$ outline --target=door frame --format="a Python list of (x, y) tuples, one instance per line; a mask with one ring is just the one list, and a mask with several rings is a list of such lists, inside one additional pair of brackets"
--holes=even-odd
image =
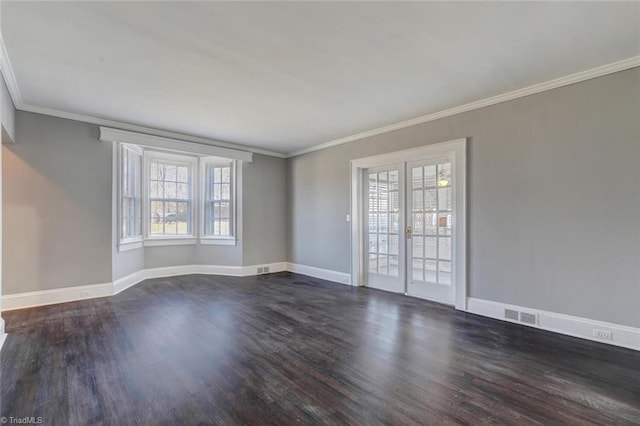
[(454, 240), (455, 246), (455, 258), (452, 270), (455, 278), (452, 282), (454, 293), (455, 308), (459, 310), (466, 310), (467, 300), (467, 237), (466, 218), (467, 214), (466, 197), (466, 138), (462, 138), (445, 142), (437, 143), (415, 148), (356, 159), (350, 161), (351, 177), (351, 187), (350, 191), (351, 201), (350, 219), (351, 225), (351, 282), (353, 286), (364, 286), (364, 254), (365, 246), (363, 225), (364, 204), (363, 206), (364, 170), (369, 168), (413, 161), (426, 158), (449, 155), (452, 163), (452, 170), (455, 181), (453, 205)]

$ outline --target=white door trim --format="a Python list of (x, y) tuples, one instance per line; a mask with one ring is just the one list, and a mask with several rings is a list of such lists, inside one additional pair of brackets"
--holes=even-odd
[(467, 247), (466, 216), (466, 138), (428, 145), (422, 147), (351, 160), (350, 164), (351, 170), (351, 281), (353, 286), (364, 286), (363, 274), (364, 270), (364, 244), (362, 228), (363, 202), (363, 169), (411, 161), (423, 158), (445, 155), (451, 156), (454, 169), (456, 188), (454, 201), (456, 206), (453, 220), (455, 228), (455, 273), (456, 279), (454, 284), (455, 306), (457, 310), (466, 310), (467, 296), (467, 261), (466, 257)]

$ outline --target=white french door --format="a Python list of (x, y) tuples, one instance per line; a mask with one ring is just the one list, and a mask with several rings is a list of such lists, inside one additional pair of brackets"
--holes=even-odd
[(449, 158), (439, 158), (407, 163), (408, 176), (407, 185), (407, 223), (406, 234), (408, 279), (407, 284), (407, 294), (450, 304), (454, 303), (454, 293), (452, 285), (453, 235), (453, 194), (452, 165)]
[(431, 154), (425, 147), (418, 156), (414, 150), (405, 154), (395, 153), (391, 156), (395, 163), (381, 166), (376, 163), (384, 162), (383, 158), (373, 157), (354, 161), (356, 168), (359, 163), (377, 165), (370, 167), (362, 167), (354, 172), (359, 178), (360, 189), (359, 193), (362, 218), (354, 233), (362, 238), (360, 248), (353, 252), (360, 255), (362, 268), (360, 284), (379, 289), (432, 300), (443, 303), (459, 305), (458, 300), (465, 300), (456, 296), (456, 288), (465, 289), (464, 257), (464, 238), (458, 232), (464, 232), (464, 213), (455, 210), (464, 208), (464, 173), (455, 167), (464, 164), (464, 142), (457, 163), (455, 150), (440, 149)]
[(405, 248), (401, 235), (405, 227), (404, 207), (404, 164), (391, 166), (367, 169), (365, 183), (365, 216), (366, 236), (365, 241), (367, 248), (365, 263), (366, 267), (367, 285), (374, 288), (401, 293), (405, 292), (405, 269), (402, 262), (405, 257)]

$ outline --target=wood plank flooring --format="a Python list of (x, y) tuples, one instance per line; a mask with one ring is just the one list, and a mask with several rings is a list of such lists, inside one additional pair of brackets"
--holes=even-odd
[(429, 302), (364, 288), (353, 288), (289, 273), (281, 273), (256, 277), (238, 278), (194, 275), (147, 281), (112, 297), (9, 312), (3, 314), (9, 336), (1, 353), (1, 417), (40, 416), (44, 425), (119, 425), (350, 424), (354, 425), (397, 424), (449, 425), (454, 424), (581, 424), (640, 424), (640, 353), (466, 314)]

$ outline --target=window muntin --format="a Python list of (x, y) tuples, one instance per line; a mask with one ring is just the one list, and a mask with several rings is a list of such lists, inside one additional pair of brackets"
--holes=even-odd
[(205, 161), (203, 169), (204, 177), (204, 192), (203, 205), (204, 209), (203, 222), (203, 237), (208, 238), (212, 238), (229, 239), (234, 237), (234, 161)]
[(142, 152), (136, 147), (120, 144), (120, 193), (119, 206), (120, 214), (120, 242), (123, 243), (142, 239)]
[(148, 234), (150, 238), (160, 237), (193, 236), (193, 177), (195, 158), (185, 156), (167, 155), (151, 152), (148, 155), (146, 171), (148, 192), (147, 203)]

